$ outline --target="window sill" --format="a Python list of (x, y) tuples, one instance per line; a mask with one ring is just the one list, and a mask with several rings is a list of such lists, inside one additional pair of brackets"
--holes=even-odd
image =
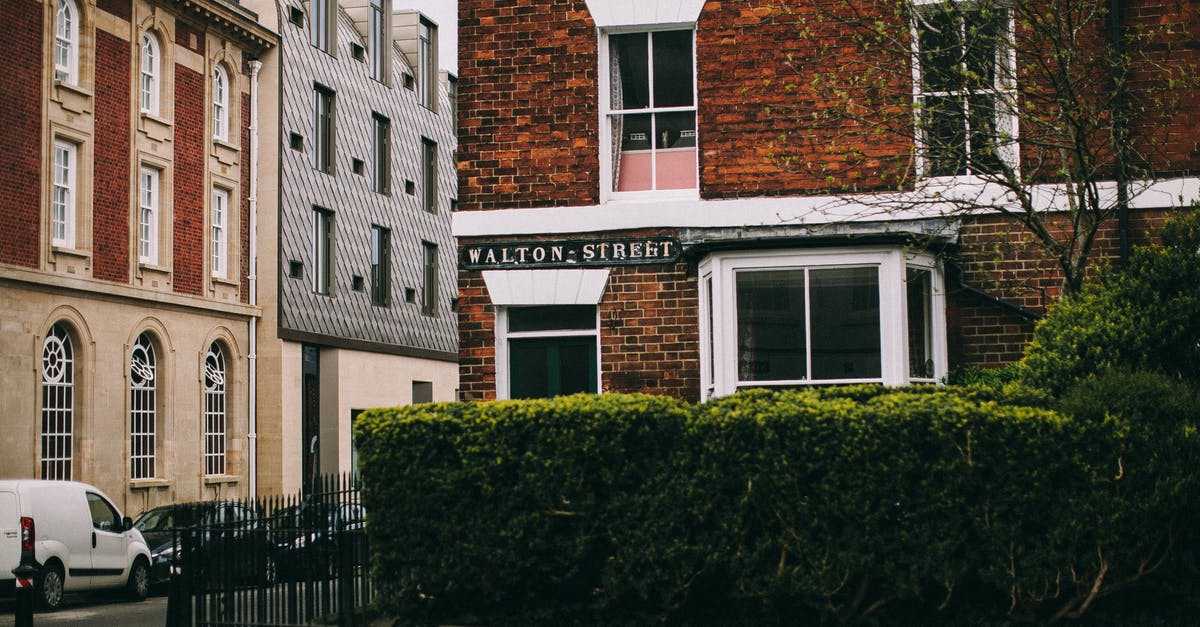
[(214, 138), (213, 141), (213, 154), (220, 163), (227, 165), (237, 165), (240, 157), (240, 147), (223, 140)]
[(139, 129), (151, 139), (160, 142), (169, 140), (172, 136), (172, 122), (165, 119), (154, 114), (146, 112), (141, 112), (139, 118)]
[(240, 283), (236, 280), (225, 278), (227, 277), (212, 276), (211, 279), (214, 285), (216, 285), (234, 288), (240, 288)]
[(240, 481), (240, 477), (233, 475), (206, 475), (203, 480), (204, 484), (209, 486), (214, 485), (237, 485)]
[(132, 490), (144, 490), (169, 488), (172, 484), (170, 480), (158, 478), (149, 478), (145, 479), (133, 479), (129, 480), (129, 488)]
[(51, 252), (53, 256), (58, 256), (60, 255), (80, 259), (90, 259), (92, 255), (91, 251), (68, 246), (58, 245), (52, 245)]
[(92, 92), (84, 89), (77, 85), (56, 80), (54, 86), (54, 100), (62, 105), (64, 109), (76, 113), (90, 112), (94, 96)]

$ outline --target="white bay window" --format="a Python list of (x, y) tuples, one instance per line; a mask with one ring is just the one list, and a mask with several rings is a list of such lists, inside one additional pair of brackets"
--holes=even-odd
[(706, 399), (752, 387), (791, 387), (817, 384), (882, 383), (890, 385), (934, 381), (945, 372), (944, 311), (941, 270), (933, 256), (910, 253), (899, 247), (844, 249), (747, 251), (713, 254), (701, 264), (702, 383)]

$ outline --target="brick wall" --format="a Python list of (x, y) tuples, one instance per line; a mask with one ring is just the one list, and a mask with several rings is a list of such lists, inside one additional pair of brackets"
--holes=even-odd
[[(959, 250), (951, 257), (962, 267), (962, 283), (1039, 315), (1063, 294), (1062, 274), (1056, 262), (1034, 241), (1032, 236), (1012, 219), (997, 215), (969, 218), (961, 225)], [(1019, 359), (1032, 334), (1033, 321), (948, 282), (948, 338), (951, 369), (967, 366), (996, 367)], [(1158, 241), (1156, 236), (1170, 212), (1142, 210), (1130, 213), (1130, 246), (1144, 246)], [(1118, 261), (1119, 235), (1114, 220), (1099, 231), (1092, 253), (1091, 271)]]
[(460, 2), (459, 43), (459, 210), (596, 204), (599, 186), (598, 119), (596, 84), (597, 45), (594, 26), (583, 0), (545, 0), (496, 3), (489, 0), (465, 0)]
[(131, 110), (131, 97), (128, 89), (106, 88), (131, 84), (131, 60), (128, 44), (115, 36), (99, 29), (96, 34), (96, 85), (107, 86), (96, 90), (93, 222), (93, 277), (104, 280), (125, 282), (129, 280), (130, 244), (130, 202), (129, 125)]
[(203, 283), (203, 262), (206, 251), (203, 208), (205, 196), (205, 140), (206, 116), (204, 75), (177, 64), (175, 79), (175, 118), (173, 184), (174, 188), (172, 212), (173, 252), (173, 288), (176, 292), (200, 295)]
[(132, 12), (132, 0), (96, 0), (96, 7), (126, 21), (130, 19)]
[(5, 200), (0, 214), (0, 262), (34, 268), (38, 266), (39, 244), (43, 236), (41, 213), (40, 188), (35, 182), (40, 180), (41, 148), (41, 117), (43, 106), (41, 95), (43, 8), (39, 2), (0, 2), (0, 23), (5, 24), (5, 36), (0, 39), (0, 53), (6, 61), (5, 71), (0, 72), (0, 117), (7, 127), (0, 135), (0, 196)]

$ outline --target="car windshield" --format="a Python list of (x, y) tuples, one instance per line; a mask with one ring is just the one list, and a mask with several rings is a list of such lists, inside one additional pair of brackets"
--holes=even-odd
[(133, 526), (141, 532), (151, 532), (171, 530), (175, 527), (175, 518), (170, 508), (158, 508), (146, 512), (139, 516)]

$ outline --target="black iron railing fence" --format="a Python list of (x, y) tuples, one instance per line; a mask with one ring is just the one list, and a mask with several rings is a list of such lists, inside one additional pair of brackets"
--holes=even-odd
[(211, 503), (181, 506), (170, 546), (155, 554), (156, 567), (169, 569), (167, 627), (246, 626), (297, 626), (319, 624), (355, 625), (356, 617), (372, 600), (373, 588), (370, 576), (370, 553), (366, 538), (366, 518), (356, 482), (350, 476), (331, 476), (321, 479), (308, 494), (233, 503), (231, 507), (213, 507)]

